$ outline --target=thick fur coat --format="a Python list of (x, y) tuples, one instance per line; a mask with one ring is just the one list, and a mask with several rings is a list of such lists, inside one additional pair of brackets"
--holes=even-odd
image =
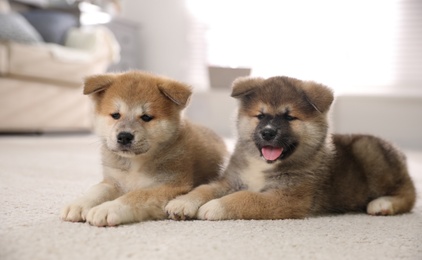
[(194, 218), (212, 220), (237, 219), (276, 219), (303, 218), (320, 214), (358, 211), (364, 211), (372, 215), (390, 215), (410, 212), (415, 202), (415, 189), (408, 172), (404, 155), (389, 143), (377, 137), (365, 135), (333, 135), (329, 133), (327, 115), (334, 98), (331, 90), (321, 84), (284, 77), (273, 77), (268, 79), (258, 78), (245, 78), (236, 80), (233, 85), (232, 96), (240, 101), (237, 122), (238, 138), (233, 155), (222, 177), (218, 180), (209, 184), (199, 186), (188, 194), (178, 197), (165, 207), (171, 219), (183, 219)]
[(103, 181), (90, 189), (87, 193), (64, 208), (61, 215), (63, 220), (77, 222), (86, 221), (95, 226), (111, 226), (153, 219), (163, 219), (167, 217), (164, 208), (168, 201), (179, 195), (187, 193), (195, 187), (217, 178), (226, 159), (227, 153), (224, 141), (209, 129), (191, 123), (182, 117), (182, 111), (186, 106), (191, 95), (191, 88), (177, 81), (142, 72), (128, 72), (119, 74), (107, 74), (88, 77), (85, 82), (84, 93), (91, 96), (94, 102), (95, 118), (95, 127), (102, 144)]

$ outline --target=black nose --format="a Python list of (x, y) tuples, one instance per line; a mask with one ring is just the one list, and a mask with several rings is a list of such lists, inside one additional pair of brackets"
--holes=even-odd
[(134, 137), (131, 133), (127, 132), (122, 132), (120, 133), (119, 133), (117, 137), (117, 141), (119, 144), (126, 145), (131, 143), (134, 138)]
[(273, 140), (276, 135), (276, 130), (270, 129), (265, 129), (261, 132), (261, 136), (264, 140), (268, 141)]

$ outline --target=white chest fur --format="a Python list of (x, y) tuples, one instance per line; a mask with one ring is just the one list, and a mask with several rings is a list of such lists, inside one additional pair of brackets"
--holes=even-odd
[(247, 186), (248, 190), (250, 190), (256, 192), (260, 191), (264, 187), (266, 182), (265, 178), (265, 174), (264, 171), (269, 170), (272, 166), (260, 158), (256, 158), (250, 157), (248, 159), (248, 166), (245, 170), (241, 172), (241, 179), (243, 183)]
[(114, 168), (104, 167), (105, 178), (106, 177), (114, 181), (119, 188), (121, 188), (124, 193), (139, 189), (146, 188), (153, 186), (156, 182), (154, 178), (143, 171), (141, 165), (134, 163), (132, 163), (131, 167), (127, 170), (122, 170)]

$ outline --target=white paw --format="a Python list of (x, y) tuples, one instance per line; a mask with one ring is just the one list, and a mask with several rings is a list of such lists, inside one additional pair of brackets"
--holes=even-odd
[(207, 220), (218, 220), (227, 219), (227, 216), (226, 211), (222, 205), (222, 204), (219, 199), (215, 199), (208, 202), (199, 208), (197, 216), (198, 219)]
[(394, 213), (393, 205), (391, 201), (390, 197), (380, 197), (370, 202), (367, 207), (367, 213), (371, 215), (393, 215)]
[(78, 200), (73, 203), (68, 205), (62, 209), (60, 218), (65, 221), (76, 222), (84, 222), (89, 211), (93, 206), (89, 201), (79, 200)]
[(166, 211), (169, 218), (176, 220), (182, 220), (191, 219), (195, 217), (198, 210), (201, 204), (198, 201), (192, 200), (186, 197), (182, 196), (180, 197), (172, 200), (166, 205), (165, 210)]
[(95, 207), (90, 210), (87, 215), (86, 220), (89, 224), (96, 226), (102, 227), (107, 226), (114, 226), (135, 221), (133, 212), (131, 207), (122, 203), (117, 200), (109, 201)]

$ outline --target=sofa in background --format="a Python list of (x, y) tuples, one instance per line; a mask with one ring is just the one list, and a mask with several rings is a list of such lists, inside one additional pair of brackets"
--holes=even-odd
[[(119, 46), (112, 33), (104, 26), (80, 27), (67, 22), (65, 26), (70, 26), (66, 31), (57, 37), (47, 39), (45, 30), (41, 33), (34, 26), (51, 25), (53, 17), (60, 17), (60, 13), (56, 12), (49, 16), (49, 12), (41, 13), (45, 10), (36, 10), (32, 12), (20, 13), (4, 10), (0, 14), (0, 132), (15, 133), (19, 132), (86, 131), (91, 129), (90, 106), (89, 98), (82, 94), (82, 86), (84, 77), (94, 74), (105, 73), (110, 64), (119, 59)], [(56, 29), (60, 27), (59, 22), (49, 28)], [(38, 18), (49, 18), (47, 22), (40, 22)], [(62, 17), (70, 18), (64, 14)]]

